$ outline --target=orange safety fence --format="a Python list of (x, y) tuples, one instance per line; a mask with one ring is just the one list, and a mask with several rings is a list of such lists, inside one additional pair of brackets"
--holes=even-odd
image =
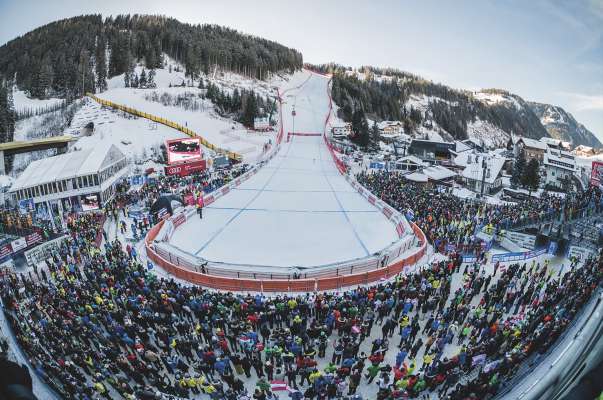
[(368, 284), (393, 277), (403, 271), (405, 267), (413, 265), (425, 254), (427, 244), (423, 233), (415, 224), (411, 225), (414, 231), (422, 242), (419, 250), (408, 257), (389, 266), (362, 273), (339, 276), (310, 279), (264, 279), (260, 280), (254, 279), (242, 279), (211, 275), (205, 274), (187, 269), (173, 264), (158, 255), (155, 251), (152, 243), (161, 228), (163, 220), (150, 229), (145, 239), (148, 258), (168, 272), (176, 277), (198, 285), (224, 291), (279, 292), (305, 292), (334, 290)]
[(151, 120), (151, 121), (159, 123), (177, 130), (191, 137), (198, 138), (203, 146), (220, 153), (226, 154), (230, 159), (238, 162), (242, 160), (242, 156), (240, 154), (227, 150), (221, 148), (211, 143), (204, 138), (188, 128), (172, 121), (143, 112), (133, 108), (122, 105), (106, 100), (100, 98), (88, 92), (87, 96), (102, 105), (123, 111), (130, 114)]

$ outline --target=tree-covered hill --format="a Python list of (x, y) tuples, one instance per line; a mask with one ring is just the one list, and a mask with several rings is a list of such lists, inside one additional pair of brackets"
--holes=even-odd
[(444, 138), (466, 139), (472, 135), (475, 126), (486, 124), (498, 133), (502, 131), (509, 135), (514, 134), (534, 138), (550, 136), (528, 103), (518, 96), (495, 89), (487, 89), (476, 93), (468, 91), (454, 89), (442, 84), (432, 82), (413, 74), (393, 69), (382, 69), (371, 67), (363, 67), (356, 71), (331, 64), (315, 68), (333, 73), (332, 95), (335, 102), (340, 108), (340, 116), (347, 121), (352, 121), (354, 113), (360, 112), (374, 120), (403, 120), (405, 132), (412, 134), (425, 125)]
[(136, 62), (144, 62), (147, 68), (161, 67), (163, 53), (184, 65), (188, 76), (196, 78), (201, 72), (207, 72), (215, 67), (260, 79), (266, 78), (272, 73), (300, 69), (303, 64), (301, 53), (272, 41), (240, 33), (235, 30), (215, 25), (191, 25), (163, 16), (139, 15), (121, 15), (104, 19), (99, 15), (87, 15), (57, 21), (41, 27), (11, 41), (0, 47), (0, 74), (6, 79), (12, 80), (32, 97), (75, 97), (87, 92), (103, 91), (106, 87), (106, 79), (129, 71)]

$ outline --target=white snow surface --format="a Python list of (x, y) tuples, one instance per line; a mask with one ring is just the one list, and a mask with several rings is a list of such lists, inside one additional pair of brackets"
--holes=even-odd
[(35, 99), (29, 98), (25, 92), (20, 90), (13, 90), (13, 96), (14, 108), (16, 112), (27, 110), (31, 110), (35, 111), (46, 107), (53, 106), (64, 101), (63, 99), (56, 98), (42, 99)]
[(247, 131), (242, 125), (226, 118), (221, 118), (209, 108), (203, 111), (190, 111), (174, 106), (164, 106), (160, 103), (147, 100), (144, 97), (154, 91), (160, 95), (164, 93), (174, 94), (189, 92), (200, 92), (200, 89), (192, 87), (171, 87), (173, 88), (147, 89), (116, 88), (97, 95), (98, 97), (167, 119), (188, 127), (211, 143), (223, 149), (233, 151), (241, 154), (246, 162), (255, 162), (262, 153), (264, 144), (274, 138), (274, 132), (264, 133)]
[[(136, 118), (122, 112), (102, 107), (92, 100), (88, 99), (81, 109), (76, 113), (70, 128), (65, 133), (81, 137), (73, 146), (77, 149), (83, 149), (96, 148), (102, 144), (109, 143), (116, 145), (131, 161), (144, 161), (151, 157), (153, 148), (158, 149), (161, 144), (170, 139), (186, 138), (186, 135), (176, 130), (160, 124), (154, 124), (143, 118)], [(89, 122), (94, 122), (96, 131), (90, 136), (80, 136), (81, 129)]]
[(281, 266), (312, 266), (365, 257), (383, 249), (398, 239), (395, 227), (385, 216), (356, 192), (338, 172), (323, 138), (319, 136), (293, 136), (290, 142), (286, 142), (287, 133), (293, 130), (292, 107), (296, 109), (295, 132), (322, 133), (328, 109), (327, 85), (329, 80), (323, 76), (304, 71), (293, 75), (289, 82), (283, 84), (283, 112), (285, 137), (279, 153), (254, 176), (203, 210), (203, 219), (193, 218), (175, 230), (170, 242), (181, 249), (209, 260), (235, 264)]

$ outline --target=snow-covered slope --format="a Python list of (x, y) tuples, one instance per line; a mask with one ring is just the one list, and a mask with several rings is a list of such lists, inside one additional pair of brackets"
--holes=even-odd
[(102, 143), (113, 143), (133, 161), (138, 162), (150, 158), (152, 153), (159, 151), (159, 146), (167, 140), (188, 137), (182, 133), (166, 126), (151, 123), (151, 121), (141, 118), (137, 118), (125, 113), (105, 108), (91, 100), (87, 100), (84, 106), (76, 113), (71, 128), (66, 132), (78, 136), (83, 127), (90, 122), (94, 122), (95, 126), (94, 134), (90, 136), (80, 136), (74, 147), (78, 149), (84, 149), (93, 148)]
[(529, 102), (531, 107), (551, 136), (557, 139), (570, 142), (573, 146), (582, 145), (599, 148), (603, 146), (601, 142), (596, 138), (594, 134), (581, 124), (577, 122), (573, 116), (561, 107), (543, 103)]
[[(231, 119), (219, 116), (214, 110), (211, 101), (202, 98), (204, 90), (197, 87), (199, 81), (192, 81), (185, 76), (183, 67), (164, 55), (164, 68), (155, 70), (155, 83), (157, 87), (153, 89), (125, 88), (123, 75), (114, 77), (108, 81), (109, 90), (96, 95), (100, 98), (131, 107), (175, 122), (188, 127), (218, 147), (241, 154), (245, 162), (256, 162), (262, 154), (264, 146), (267, 142), (274, 140), (275, 132), (256, 132), (247, 130), (243, 125)], [(205, 84), (212, 83), (227, 93), (232, 93), (235, 88), (253, 90), (261, 96), (275, 98), (276, 94), (275, 86), (283, 80), (276, 76), (270, 83), (247, 78), (231, 73), (223, 73), (216, 70), (201, 76)], [(186, 95), (195, 97), (200, 106), (199, 110), (194, 111), (175, 106), (165, 105), (160, 102), (151, 100), (161, 98), (163, 94), (173, 96)], [(141, 74), (143, 66), (139, 65), (135, 68), (135, 73)]]
[(21, 113), (25, 111), (33, 111), (31, 112), (41, 111), (47, 108), (59, 105), (65, 100), (57, 98), (51, 98), (42, 100), (29, 98), (25, 92), (20, 90), (15, 89), (13, 92), (13, 96), (14, 108), (17, 114)]
[(250, 132), (240, 124), (230, 119), (220, 117), (209, 107), (196, 111), (188, 110), (175, 106), (165, 106), (158, 102), (147, 100), (147, 96), (155, 91), (159, 97), (164, 93), (175, 95), (187, 92), (192, 93), (200, 93), (200, 89), (183, 87), (171, 87), (173, 88), (149, 89), (136, 89), (126, 88), (112, 89), (96, 95), (100, 98), (131, 107), (144, 112), (168, 119), (191, 129), (218, 147), (241, 154), (245, 161), (256, 161), (261, 154), (265, 143), (274, 138), (274, 132), (266, 133)]

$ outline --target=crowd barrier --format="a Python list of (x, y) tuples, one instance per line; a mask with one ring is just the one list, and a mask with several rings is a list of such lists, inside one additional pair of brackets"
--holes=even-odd
[(537, 257), (546, 253), (549, 248), (545, 247), (540, 249), (523, 252), (515, 252), (499, 254), (493, 255), (491, 260), (493, 263), (497, 262), (521, 261)]
[[(371, 256), (327, 264), (308, 267), (298, 270), (265, 265), (238, 264), (209, 261), (180, 249), (169, 242), (169, 237), (173, 231), (173, 223), (171, 219), (166, 219), (154, 242), (154, 249), (157, 254), (174, 265), (198, 272), (202, 271), (210, 275), (236, 278), (269, 279), (316, 278), (320, 278), (354, 274), (373, 270), (389, 263), (390, 260), (396, 260), (415, 247), (415, 235), (409, 235), (380, 252)], [(194, 208), (191, 212), (185, 212), (189, 216), (195, 213)]]
[(169, 120), (155, 116), (151, 114), (140, 111), (133, 108), (122, 105), (106, 100), (100, 98), (88, 92), (87, 96), (102, 105), (116, 109), (140, 117), (145, 118), (177, 130), (193, 138), (198, 138), (203, 146), (219, 153), (224, 154), (230, 159), (237, 162), (242, 161), (242, 157), (240, 154), (227, 150), (221, 148), (211, 143), (190, 129), (186, 127)]
[(161, 221), (151, 228), (145, 239), (145, 245), (148, 258), (168, 272), (176, 277), (198, 285), (224, 291), (279, 292), (306, 292), (332, 290), (339, 290), (389, 279), (401, 273), (405, 267), (416, 264), (425, 254), (427, 247), (425, 235), (415, 224), (411, 226), (415, 234), (419, 238), (421, 245), (415, 253), (390, 265), (364, 272), (330, 277), (305, 279), (255, 279), (227, 277), (211, 275), (193, 270), (176, 264), (157, 251), (154, 241), (166, 221)]

